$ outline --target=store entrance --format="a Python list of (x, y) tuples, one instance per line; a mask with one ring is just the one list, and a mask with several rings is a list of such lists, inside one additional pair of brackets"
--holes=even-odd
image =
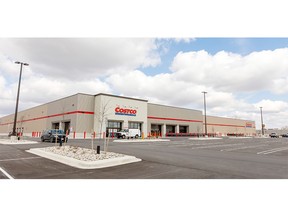
[(176, 133), (176, 128), (175, 130), (176, 126), (174, 125), (166, 125), (166, 133)]
[(179, 133), (188, 133), (188, 126), (179, 126)]
[(151, 124), (151, 136), (161, 136), (162, 126), (162, 125), (155, 124)]
[(122, 128), (122, 122), (114, 121), (108, 121), (108, 126), (106, 128), (106, 137), (115, 137), (115, 133), (121, 130)]
[(56, 123), (52, 123), (52, 129), (59, 129), (59, 127), (60, 123), (58, 122), (54, 122)]
[(70, 130), (70, 121), (65, 122), (61, 123), (64, 124), (62, 127), (64, 126), (64, 133), (67, 133), (69, 136)]
[(141, 133), (142, 131), (142, 126), (141, 128), (142, 123), (140, 122), (128, 122), (128, 128), (131, 129), (139, 129), (140, 131)]

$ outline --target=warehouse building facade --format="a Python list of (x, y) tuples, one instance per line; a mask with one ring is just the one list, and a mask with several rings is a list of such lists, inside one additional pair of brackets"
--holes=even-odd
[[(166, 136), (195, 136), (202, 135), (204, 130), (204, 119), (202, 111), (190, 109), (154, 104), (150, 103), (146, 100), (119, 96), (100, 93), (96, 95), (90, 95), (80, 93), (29, 109), (19, 112), (17, 122), (17, 132), (26, 136), (40, 136), (43, 130), (48, 129), (61, 129), (67, 132), (70, 138), (83, 138), (111, 136), (116, 132), (122, 129), (134, 128), (140, 130), (144, 137), (155, 136), (165, 137)], [(256, 136), (255, 121), (228, 118), (207, 116), (207, 127), (209, 135), (225, 136), (229, 135)], [(14, 114), (0, 118), (0, 134), (7, 135), (13, 128)]]

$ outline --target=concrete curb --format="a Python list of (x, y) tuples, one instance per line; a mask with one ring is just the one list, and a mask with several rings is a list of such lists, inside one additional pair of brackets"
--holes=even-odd
[(0, 144), (9, 145), (25, 144), (37, 144), (39, 143), (35, 141), (21, 140), (12, 141), (8, 139), (1, 139), (0, 142)]
[(121, 165), (131, 163), (138, 162), (142, 161), (142, 160), (133, 156), (129, 156), (127, 155), (123, 157), (108, 159), (96, 161), (83, 161), (65, 156), (60, 155), (50, 152), (43, 151), (41, 148), (36, 148), (28, 150), (25, 151), (42, 157), (62, 163), (67, 165), (81, 169), (96, 169), (109, 167)]

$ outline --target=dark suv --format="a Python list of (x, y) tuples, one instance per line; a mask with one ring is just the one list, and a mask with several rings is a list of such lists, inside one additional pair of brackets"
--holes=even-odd
[(53, 129), (49, 129), (51, 130), (46, 130), (42, 133), (41, 140), (43, 142), (47, 140), (51, 142), (55, 142), (56, 140), (56, 136), (57, 138), (57, 142), (59, 142), (61, 138), (62, 142), (68, 141), (68, 137), (66, 137), (66, 135), (63, 130)]
[(272, 138), (280, 138), (278, 137), (280, 136), (275, 133), (271, 133), (269, 136)]

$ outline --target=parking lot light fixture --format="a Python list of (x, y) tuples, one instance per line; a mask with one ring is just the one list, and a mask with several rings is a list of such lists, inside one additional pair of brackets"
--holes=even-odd
[(262, 108), (264, 107), (260, 107), (261, 119), (261, 128), (262, 136), (264, 136), (264, 130), (263, 117)]
[(17, 118), (18, 108), (19, 100), (20, 88), (22, 73), (22, 69), (23, 65), (28, 66), (30, 65), (27, 63), (22, 62), (18, 61), (16, 61), (15, 64), (20, 64), (20, 72), (18, 86), (17, 96), (16, 103), (15, 111), (14, 120), (12, 135), (12, 136), (16, 136), (17, 135), (16, 132), (16, 126)]
[(204, 94), (204, 117), (205, 116), (204, 120), (205, 124), (204, 122), (205, 126), (205, 137), (207, 137), (208, 136), (207, 131), (207, 123), (206, 108), (206, 96), (205, 95), (208, 93), (205, 91), (201, 92)]

